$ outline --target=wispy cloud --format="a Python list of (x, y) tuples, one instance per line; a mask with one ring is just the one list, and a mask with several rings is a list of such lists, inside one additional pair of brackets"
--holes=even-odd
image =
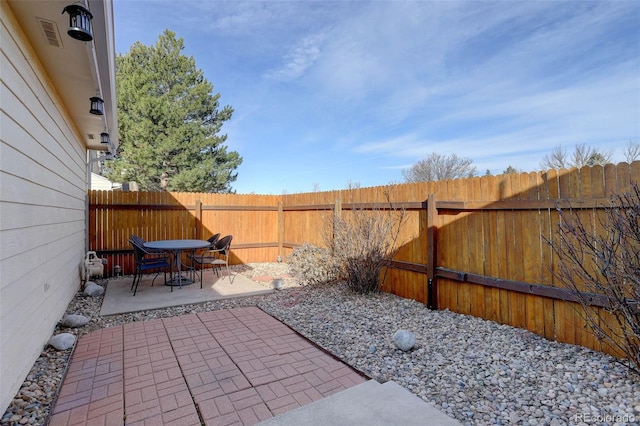
[(321, 46), (323, 35), (320, 33), (310, 35), (305, 37), (288, 52), (285, 56), (282, 63), (278, 68), (270, 70), (265, 74), (265, 78), (280, 81), (286, 81), (293, 80), (299, 77), (318, 60), (321, 54)]
[(187, 51), (196, 53), (196, 61), (236, 111), (233, 120), (225, 126), (230, 145), (238, 149), (245, 159), (239, 174), (239, 190), (254, 185), (269, 185), (262, 176), (296, 166), (296, 173), (279, 178), (276, 193), (286, 184), (291, 192), (315, 182), (329, 190), (335, 182), (360, 181), (364, 186), (399, 179), (399, 171), (432, 152), (471, 157), (479, 170), (503, 171), (509, 164), (528, 171), (537, 168), (542, 157), (558, 144), (570, 149), (577, 143), (586, 143), (620, 155), (628, 139), (640, 140), (640, 4), (636, 1), (516, 1), (215, 1), (155, 2), (121, 1), (113, 3), (116, 10), (125, 5), (132, 10), (116, 19), (116, 41), (143, 24), (126, 20), (144, 13), (156, 27), (150, 32), (155, 37), (168, 27), (184, 38)]
[[(457, 153), (484, 161), (492, 157), (504, 159), (505, 155), (521, 153), (535, 147), (539, 157), (558, 145), (572, 146), (578, 143), (590, 143), (608, 150), (619, 146), (640, 133), (638, 114), (640, 106), (640, 59), (633, 49), (625, 48), (609, 37), (629, 12), (628, 5), (590, 4), (571, 9), (564, 5), (530, 2), (514, 4), (479, 3), (468, 9), (449, 6), (436, 27), (426, 30), (430, 46), (435, 46), (436, 59), (415, 62), (408, 71), (400, 70), (397, 83), (367, 88), (373, 94), (363, 100), (363, 114), (368, 114), (384, 127), (410, 128), (408, 132), (401, 132), (366, 143), (356, 143), (353, 151), (360, 154), (382, 154), (394, 158), (419, 158), (432, 152)], [(640, 49), (640, 35), (634, 44)], [(412, 12), (420, 15), (420, 8)]]

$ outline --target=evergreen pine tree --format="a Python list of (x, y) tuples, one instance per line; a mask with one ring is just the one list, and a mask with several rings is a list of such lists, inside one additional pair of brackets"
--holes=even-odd
[(243, 160), (236, 151), (228, 152), (225, 145), (226, 135), (219, 134), (223, 123), (231, 118), (233, 110), (229, 105), (219, 109), (219, 94), (213, 94), (213, 86), (196, 67), (195, 60), (182, 54), (184, 42), (171, 31), (166, 30), (160, 36), (155, 46), (146, 46), (136, 41), (127, 54), (116, 56), (116, 79), (120, 145), (116, 157), (107, 164), (109, 178), (115, 181), (136, 181), (141, 190), (154, 191), (211, 192), (232, 192), (231, 185), (237, 178), (235, 171)]

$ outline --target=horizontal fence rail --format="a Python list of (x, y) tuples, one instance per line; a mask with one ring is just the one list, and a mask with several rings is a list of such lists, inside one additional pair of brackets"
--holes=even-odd
[[(217, 232), (233, 235), (231, 263), (273, 262), (280, 259), (285, 261), (294, 249), (305, 243), (323, 246), (328, 225), (335, 216), (348, 217), (361, 211), (371, 214), (390, 214), (403, 211), (407, 218), (400, 231), (398, 252), (387, 269), (383, 290), (403, 297), (415, 299), (435, 309), (446, 309), (524, 328), (547, 338), (611, 352), (611, 348), (601, 346), (576, 309), (580, 300), (576, 294), (561, 286), (555, 276), (560, 265), (548, 243), (555, 240), (562, 210), (571, 210), (598, 232), (598, 222), (606, 208), (611, 206), (611, 195), (629, 191), (632, 182), (640, 181), (640, 162), (600, 167), (550, 171), (311, 193), (282, 195), (175, 193), (157, 193), (89, 191), (89, 247), (107, 260), (108, 276), (117, 264), (125, 274), (132, 274), (134, 262), (128, 239), (133, 233), (147, 240), (187, 238), (205, 239)], [(588, 300), (593, 309), (607, 309), (608, 301), (603, 295), (591, 294)]]

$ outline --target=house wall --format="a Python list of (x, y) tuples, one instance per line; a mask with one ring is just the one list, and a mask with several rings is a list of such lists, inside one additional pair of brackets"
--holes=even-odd
[(95, 173), (91, 173), (90, 180), (90, 190), (107, 190), (120, 189), (122, 184), (115, 184), (108, 179)]
[(11, 11), (3, 0), (0, 4), (0, 65), (0, 370), (0, 408), (4, 411), (18, 390), (80, 286), (79, 266), (83, 260), (85, 237), (86, 151), (68, 114)]

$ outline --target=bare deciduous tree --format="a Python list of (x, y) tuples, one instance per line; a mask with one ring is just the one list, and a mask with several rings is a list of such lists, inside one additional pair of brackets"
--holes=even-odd
[(541, 168), (546, 169), (563, 169), (567, 168), (568, 164), (567, 152), (560, 146), (556, 146), (550, 153), (545, 155), (541, 163)]
[(408, 169), (403, 170), (402, 174), (406, 182), (423, 182), (473, 177), (477, 175), (477, 171), (476, 167), (472, 165), (473, 159), (458, 157), (456, 154), (446, 155), (439, 154), (435, 152), (422, 159)]
[(610, 163), (612, 158), (612, 153), (601, 152), (585, 144), (577, 144), (570, 158), (566, 150), (559, 146), (553, 148), (552, 152), (544, 156), (540, 164), (542, 169), (567, 169), (573, 167), (580, 168), (586, 166), (604, 165)]
[(625, 158), (627, 163), (631, 163), (635, 161), (640, 160), (640, 143), (632, 141), (629, 141), (624, 151)]
[[(640, 375), (640, 187), (634, 182), (631, 192), (612, 196), (611, 203), (599, 220), (594, 221), (592, 217), (586, 220), (574, 211), (560, 211), (561, 221), (555, 240), (550, 243), (554, 253), (558, 255), (560, 266), (555, 274), (561, 284), (575, 294), (581, 306), (580, 312), (597, 339), (602, 343), (616, 349), (625, 356), (627, 367)], [(605, 296), (606, 308), (600, 309), (592, 307), (593, 295)]]
[(362, 186), (360, 182), (355, 182), (350, 180), (347, 182), (346, 189), (350, 190), (359, 189), (362, 187)]
[(574, 167), (580, 168), (586, 166), (589, 160), (594, 153), (594, 149), (584, 144), (578, 144), (575, 148), (570, 165)]

